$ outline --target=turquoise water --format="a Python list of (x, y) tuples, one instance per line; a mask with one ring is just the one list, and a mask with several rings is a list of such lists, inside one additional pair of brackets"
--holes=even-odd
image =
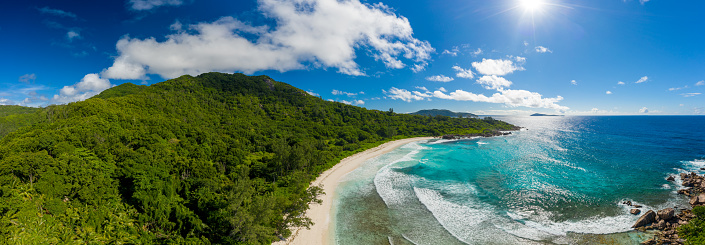
[(628, 244), (639, 241), (648, 235), (628, 231), (638, 217), (628, 213), (629, 207), (621, 203), (628, 200), (644, 206), (643, 210), (687, 206), (687, 200), (675, 193), (680, 185), (664, 180), (668, 175), (689, 171), (699, 172), (705, 165), (705, 134), (701, 128), (705, 123), (705, 117), (658, 117), (617, 116), (611, 117), (508, 117), (499, 119), (527, 128), (509, 136), (450, 141), (434, 140), (411, 143), (367, 162), (360, 168), (345, 177), (336, 193), (335, 239), (338, 244), (571, 244), (584, 242), (586, 234), (619, 234), (619, 236), (599, 236), (597, 240)]

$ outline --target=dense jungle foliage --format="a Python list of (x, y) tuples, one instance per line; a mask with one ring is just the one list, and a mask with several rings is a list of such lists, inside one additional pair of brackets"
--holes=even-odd
[(35, 122), (39, 120), (39, 113), (35, 113), (42, 109), (38, 109), (40, 108), (25, 107), (13, 105), (0, 105), (0, 138), (17, 129), (21, 127), (28, 126)]
[(0, 115), (0, 126), (9, 125), (0, 142), (0, 240), (12, 244), (266, 244), (290, 235), (290, 227), (309, 225), (311, 221), (301, 215), (320, 192), (320, 188), (308, 186), (311, 181), (342, 158), (393, 139), (416, 136), (432, 136), (449, 133), (463, 134), (512, 129), (512, 125), (492, 119), (468, 119), (418, 116), (373, 110), (321, 100), (285, 83), (276, 82), (265, 76), (247, 76), (240, 74), (207, 73), (197, 77), (185, 76), (149, 86), (122, 84), (85, 101), (36, 109), (7, 109), (8, 113)]
[(687, 224), (681, 225), (678, 229), (678, 235), (686, 240), (685, 244), (692, 245), (705, 244), (705, 206), (697, 206), (692, 208), (692, 213), (696, 216)]

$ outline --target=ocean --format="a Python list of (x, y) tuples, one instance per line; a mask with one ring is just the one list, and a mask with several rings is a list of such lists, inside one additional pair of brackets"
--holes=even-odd
[(643, 206), (642, 212), (670, 207), (689, 208), (686, 197), (676, 194), (681, 179), (669, 183), (667, 176), (690, 171), (704, 173), (699, 169), (705, 166), (705, 116), (592, 116), (588, 117), (494, 117), (525, 128), (508, 136), (456, 140), (433, 140), (410, 143), (384, 155), (372, 159), (344, 177), (335, 194), (333, 232), (337, 244), (590, 244), (598, 243), (633, 244), (649, 238), (651, 234), (632, 231), (631, 226), (640, 216), (628, 214), (632, 207), (622, 204), (627, 201)]

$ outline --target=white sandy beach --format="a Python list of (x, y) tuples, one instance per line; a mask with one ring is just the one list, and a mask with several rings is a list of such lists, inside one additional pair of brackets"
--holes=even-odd
[(358, 168), (361, 164), (370, 159), (389, 152), (405, 144), (416, 141), (432, 139), (432, 137), (418, 137), (388, 142), (374, 148), (353, 155), (344, 159), (332, 168), (322, 173), (311, 185), (321, 185), (326, 194), (319, 197), (322, 201), (322, 204), (312, 204), (306, 214), (314, 223), (310, 229), (294, 229), (291, 237), (286, 240), (272, 243), (278, 245), (303, 245), (330, 244), (333, 238), (329, 236), (331, 226), (332, 206), (335, 195), (335, 191), (338, 186), (340, 179), (348, 173)]

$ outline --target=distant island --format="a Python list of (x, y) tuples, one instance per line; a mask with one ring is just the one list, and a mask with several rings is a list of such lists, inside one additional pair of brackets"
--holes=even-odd
[(432, 116), (430, 117), (437, 116), (445, 116), (457, 118), (477, 118), (478, 116), (472, 113), (454, 112), (449, 110), (441, 109), (428, 109), (426, 110), (422, 110), (409, 114), (413, 115)]
[(539, 113), (535, 113), (529, 116), (564, 116), (562, 115), (557, 115), (545, 114)]

